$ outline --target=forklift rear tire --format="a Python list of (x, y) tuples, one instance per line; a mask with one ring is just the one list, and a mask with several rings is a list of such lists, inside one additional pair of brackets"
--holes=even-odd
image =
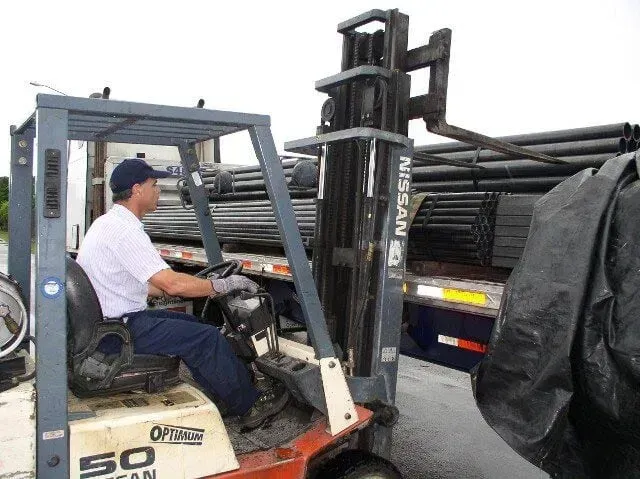
[(392, 463), (382, 458), (367, 452), (358, 450), (350, 450), (341, 453), (325, 464), (313, 475), (313, 479), (402, 479), (401, 474)]

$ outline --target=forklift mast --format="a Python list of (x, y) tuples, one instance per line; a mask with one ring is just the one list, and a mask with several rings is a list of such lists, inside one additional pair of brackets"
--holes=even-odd
[[(411, 51), (407, 50), (409, 18), (397, 10), (373, 10), (339, 24), (338, 31), (343, 37), (341, 72), (316, 82), (316, 90), (330, 95), (322, 107), (316, 136), (286, 143), (285, 150), (318, 155), (320, 173), (313, 258), (314, 278), (332, 339), (344, 351), (348, 370), (354, 377), (369, 378), (371, 385), (366, 404), (385, 418), (363, 435), (360, 446), (385, 457), (390, 451), (391, 427), (398, 411), (394, 408), (403, 303), (403, 289), (405, 261), (410, 222), (411, 178), (413, 143), (407, 136), (409, 118), (418, 118), (445, 106), (446, 97), (410, 97), (410, 71), (431, 67), (447, 76), (450, 29), (433, 33), (428, 45)], [(385, 27), (372, 33), (359, 32), (359, 27), (379, 21)]]
[[(402, 287), (407, 214), (397, 220), (406, 224), (401, 227), (396, 226), (397, 212), (407, 211), (410, 188), (411, 154), (407, 148), (374, 138), (358, 137), (353, 141), (326, 145), (321, 153), (322, 187), (323, 195), (318, 200), (316, 221), (318, 233), (313, 254), (314, 277), (327, 317), (328, 325), (333, 338), (347, 353), (350, 368), (357, 375), (377, 374), (383, 363), (395, 363), (402, 303)], [(319, 135), (363, 127), (407, 136), (408, 123), (406, 108), (410, 85), (410, 77), (401, 71), (407, 51), (408, 17), (393, 11), (385, 21), (385, 29), (372, 33), (359, 33), (354, 28), (365, 20), (342, 24), (338, 30), (344, 35), (340, 77), (322, 81), (319, 90), (330, 94), (322, 108)], [(402, 178), (402, 201), (398, 202), (398, 182)], [(393, 245), (396, 256), (385, 259)], [(382, 346), (381, 339), (389, 333), (387, 342)], [(392, 318), (392, 323), (385, 332), (386, 321)], [(395, 385), (391, 382), (388, 390), (395, 391)], [(382, 362), (382, 350), (380, 344), (386, 353)], [(391, 394), (386, 400), (394, 401)]]

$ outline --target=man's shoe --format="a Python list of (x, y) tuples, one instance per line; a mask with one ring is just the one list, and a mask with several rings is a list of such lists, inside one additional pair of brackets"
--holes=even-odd
[(275, 382), (269, 388), (263, 391), (256, 401), (253, 406), (245, 415), (240, 418), (240, 424), (245, 429), (254, 429), (261, 425), (264, 421), (280, 412), (286, 405), (290, 397), (290, 393), (281, 382)]

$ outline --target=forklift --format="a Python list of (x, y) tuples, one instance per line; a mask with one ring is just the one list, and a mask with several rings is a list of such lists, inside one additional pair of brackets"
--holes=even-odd
[[(343, 40), (341, 73), (316, 82), (316, 90), (328, 94), (315, 136), (285, 143), (286, 151), (317, 156), (319, 167), (316, 227), (312, 267), (302, 244), (283, 171), (271, 133), (269, 116), (204, 109), (202, 101), (194, 108), (115, 101), (106, 96), (86, 98), (39, 94), (35, 111), (21, 126), (11, 128), (11, 162), (9, 275), (0, 277), (0, 382), (6, 385), (0, 402), (21, 407), (0, 407), (0, 418), (17, 431), (32, 424), (35, 436), (14, 443), (0, 435), (2, 455), (26, 445), (26, 458), (15, 456), (14, 464), (0, 461), (0, 474), (25, 472), (49, 479), (128, 478), (400, 478), (400, 473), (389, 461), (392, 429), (399, 416), (395, 403), (408, 229), (411, 223), (411, 169), (414, 161), (425, 163), (442, 159), (413, 155), (413, 142), (408, 136), (408, 120), (422, 118), (430, 131), (486, 148), (552, 163), (555, 159), (448, 124), (445, 118), (451, 30), (433, 32), (427, 44), (408, 51), (408, 17), (397, 10), (372, 10), (337, 25)], [(199, 275), (239, 273), (242, 264), (224, 261), (200, 171), (197, 143), (248, 130), (262, 172), (306, 324), (308, 344), (278, 336), (268, 294), (243, 294), (220, 301), (226, 338), (258, 373), (282, 382), (294, 398), (284, 411), (255, 431), (243, 431), (235, 418), (223, 418), (216, 404), (197, 388), (180, 380), (178, 358), (136, 355), (126, 325), (103, 318), (95, 293), (82, 269), (65, 255), (68, 155), (68, 140), (173, 146), (177, 147), (209, 264)], [(32, 335), (29, 325), (31, 271), (30, 262), (32, 169), (35, 155), (37, 170), (35, 190), (35, 325), (37, 336), (34, 385), (24, 374), (24, 357), (15, 355)], [(430, 68), (429, 94), (410, 96), (410, 72)], [(121, 353), (107, 358), (97, 352), (99, 341), (110, 334), (121, 338)], [(358, 29), (379, 22), (384, 28), (368, 34)], [(35, 448), (35, 465), (27, 456)]]

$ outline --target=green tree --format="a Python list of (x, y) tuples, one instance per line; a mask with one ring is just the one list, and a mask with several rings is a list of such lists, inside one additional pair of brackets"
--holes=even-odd
[(0, 203), (7, 201), (8, 201), (9, 197), (8, 198), (9, 192), (9, 178), (5, 176), (1, 177), (0, 178)]
[(2, 201), (0, 204), (0, 230), (5, 231), (7, 231), (8, 227), (8, 226), (9, 203), (7, 199), (6, 201)]

